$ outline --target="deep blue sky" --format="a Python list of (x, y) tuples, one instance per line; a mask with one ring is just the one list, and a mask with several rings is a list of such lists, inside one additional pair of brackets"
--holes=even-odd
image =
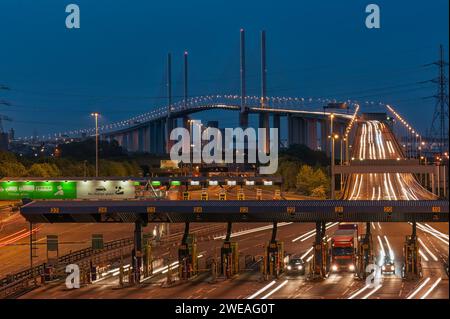
[[(180, 0), (176, 1), (84, 0), (0, 0), (0, 84), (9, 86), (11, 91), (0, 91), (0, 100), (11, 102), (11, 106), (0, 105), (0, 112), (13, 118), (14, 122), (5, 124), (7, 128), (14, 127), (18, 136), (31, 136), (35, 130), (39, 135), (92, 126), (91, 111), (101, 111), (103, 123), (125, 119), (163, 104), (165, 59), (168, 51), (173, 53), (174, 95), (182, 95), (182, 55), (185, 48), (190, 53), (190, 94), (239, 93), (239, 28), (246, 28), (249, 94), (259, 94), (259, 33), (262, 28), (267, 31), (268, 96), (331, 97), (390, 102), (423, 132), (430, 125), (435, 101), (421, 99), (436, 93), (432, 83), (416, 84), (436, 77), (437, 68), (421, 66), (437, 59), (439, 43), (443, 44), (448, 54), (448, 0), (412, 1), (349, 0), (345, 1), (290, 1)], [(381, 8), (381, 30), (367, 29), (365, 25), (365, 5), (376, 2)], [(65, 29), (65, 6), (70, 3), (79, 4), (81, 11), (81, 30)], [(235, 125), (235, 114), (220, 115), (221, 125)], [(214, 119), (219, 115), (211, 114), (210, 118)]]

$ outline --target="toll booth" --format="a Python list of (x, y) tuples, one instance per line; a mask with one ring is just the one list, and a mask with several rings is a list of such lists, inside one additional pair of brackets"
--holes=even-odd
[(179, 279), (186, 280), (193, 277), (198, 274), (197, 245), (196, 238), (194, 234), (187, 234), (187, 236), (184, 236), (183, 241), (180, 246), (178, 250), (179, 266)]
[(258, 188), (256, 190), (256, 200), (262, 200), (263, 198), (262, 193), (262, 189)]
[(242, 188), (241, 187), (238, 191), (237, 196), (237, 200), (245, 200), (245, 196), (244, 192)]
[(227, 278), (230, 278), (239, 272), (239, 262), (238, 243), (236, 242), (225, 241), (221, 249), (221, 274)]
[(277, 277), (283, 272), (284, 268), (284, 243), (275, 240), (271, 241), (267, 247), (266, 256), (266, 265), (265, 270), (268, 276)]
[(219, 193), (219, 200), (227, 200), (226, 192), (227, 191), (223, 190)]
[(370, 229), (370, 221), (366, 225), (366, 233), (358, 237), (358, 244), (357, 251), (358, 255), (357, 262), (357, 274), (360, 279), (364, 279), (370, 274), (366, 270), (367, 266), (374, 263), (373, 246), (372, 237)]
[(420, 258), (417, 236), (410, 235), (412, 236), (406, 236), (404, 247), (404, 263), (403, 278), (409, 280), (415, 280), (422, 277), (421, 256)]
[(327, 236), (325, 235), (326, 229), (324, 222), (317, 222), (316, 225), (316, 237), (313, 246), (313, 257), (312, 262), (310, 265), (309, 279), (314, 280), (320, 280), (327, 277), (329, 272), (330, 264), (330, 256), (329, 252)]
[(202, 188), (201, 196), (201, 200), (208, 200), (208, 195), (207, 190), (206, 188)]
[(186, 191), (182, 193), (182, 196), (183, 200), (190, 200), (191, 196), (190, 198), (190, 193), (187, 191)]

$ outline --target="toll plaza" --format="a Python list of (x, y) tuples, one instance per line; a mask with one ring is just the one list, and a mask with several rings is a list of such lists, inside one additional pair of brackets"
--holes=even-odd
[[(277, 232), (278, 222), (315, 222), (316, 228), (311, 273), (316, 280), (326, 278), (329, 268), (327, 238), (325, 234), (325, 222), (365, 222), (367, 226), (371, 222), (411, 222), (414, 226), (416, 222), (448, 222), (448, 201), (415, 201), (413, 205), (408, 201), (284, 200), (270, 201), (272, 202), (253, 200), (227, 200), (225, 206), (223, 200), (193, 200), (181, 201), (159, 200), (114, 200), (84, 201), (80, 200), (66, 201), (33, 201), (21, 207), (21, 213), (30, 224), (47, 223), (133, 223), (135, 227), (132, 251), (132, 262), (128, 270), (122, 264), (120, 271), (123, 283), (124, 272), (128, 271), (128, 282), (135, 285), (153, 273), (151, 266), (153, 252), (148, 240), (142, 232), (142, 228), (149, 223), (185, 223), (183, 239), (178, 247), (177, 266), (179, 280), (188, 280), (197, 276), (199, 272), (197, 244), (197, 237), (190, 233), (189, 225), (193, 222), (228, 223), (227, 232), (220, 251), (220, 262), (218, 269), (219, 274), (225, 278), (231, 278), (240, 271), (238, 243), (232, 240), (231, 231), (233, 223), (265, 222), (273, 224), (272, 235), (269, 241), (263, 248), (263, 261), (260, 269), (265, 278), (276, 278), (284, 273), (284, 243), (277, 240)], [(405, 243), (405, 275), (411, 274), (420, 275), (420, 260), (418, 254), (417, 236), (414, 231)], [(373, 257), (370, 228), (366, 228), (366, 234), (359, 236), (358, 253), (361, 264), (357, 267), (361, 271)], [(89, 269), (89, 281), (95, 281), (101, 264), (93, 262)], [(93, 234), (92, 247), (101, 250), (102, 240), (100, 234)], [(54, 240), (49, 239), (49, 261), (55, 252)], [(168, 277), (172, 270), (171, 263), (166, 263)]]

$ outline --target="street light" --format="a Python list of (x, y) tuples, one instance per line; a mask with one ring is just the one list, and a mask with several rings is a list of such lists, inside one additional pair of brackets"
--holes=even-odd
[(332, 143), (331, 152), (331, 199), (335, 199), (335, 173), (334, 175), (335, 167), (335, 139), (337, 139), (340, 137), (336, 134), (332, 135), (331, 136)]
[(98, 112), (94, 112), (90, 114), (95, 118), (95, 142), (96, 148), (95, 153), (96, 159), (95, 163), (96, 169), (96, 177), (98, 177), (99, 168), (98, 163), (98, 140), (99, 136), (98, 131), (98, 118), (100, 114)]

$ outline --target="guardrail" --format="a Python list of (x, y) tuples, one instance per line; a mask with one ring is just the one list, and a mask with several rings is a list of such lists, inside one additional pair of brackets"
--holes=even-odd
[[(133, 245), (134, 241), (133, 238), (125, 238), (104, 243), (104, 248), (100, 250), (93, 250), (91, 247), (76, 251), (59, 257), (58, 260), (58, 265), (65, 265), (79, 261), (84, 259), (103, 254), (103, 253), (128, 246)], [(14, 291), (19, 290), (23, 285), (28, 286), (29, 280), (44, 274), (44, 270), (45, 264), (43, 263), (34, 267), (12, 274), (8, 275), (0, 280), (0, 296), (7, 296), (9, 291)]]

